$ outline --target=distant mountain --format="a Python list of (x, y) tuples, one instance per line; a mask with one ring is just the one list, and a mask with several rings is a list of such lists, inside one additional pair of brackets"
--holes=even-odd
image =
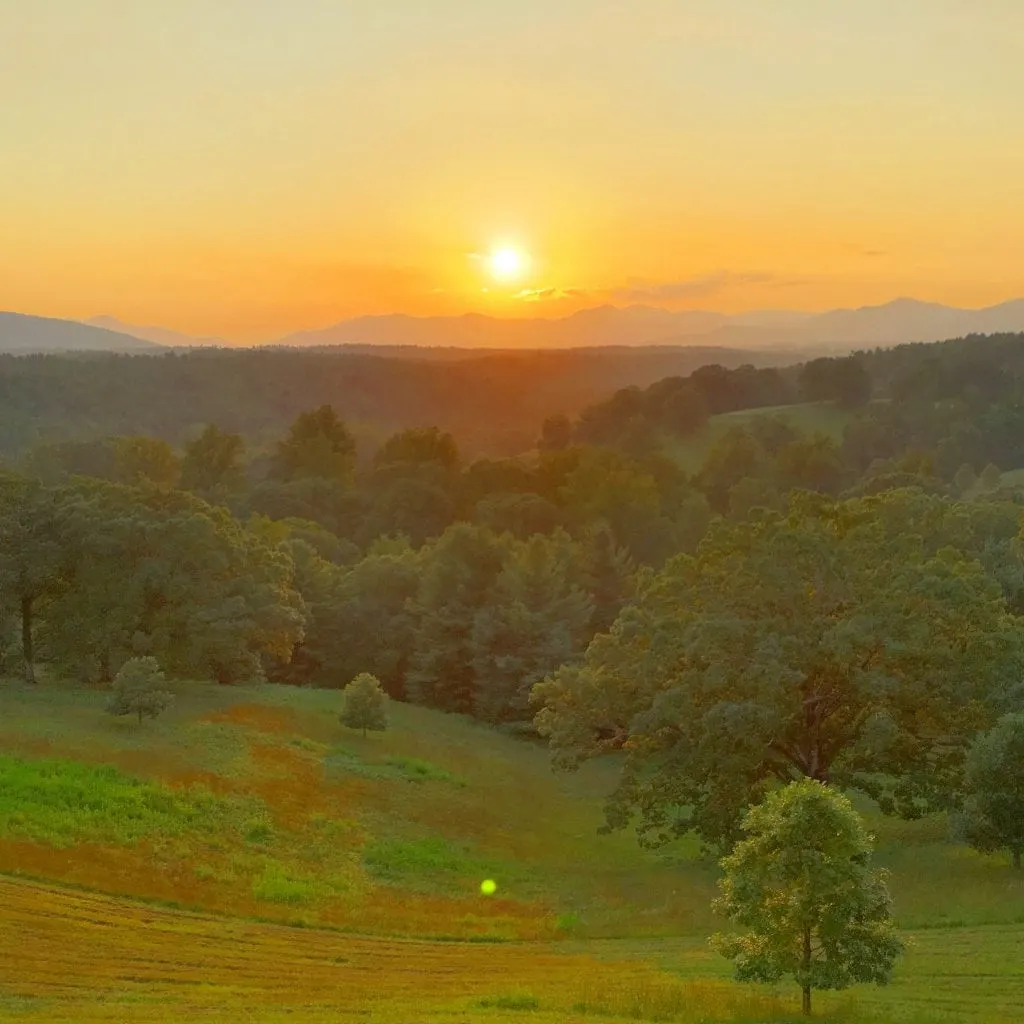
[[(932, 342), (965, 335), (1024, 331), (1024, 298), (981, 309), (963, 309), (901, 297), (886, 304), (812, 314), (783, 310), (768, 310), (729, 315), (708, 311), (674, 311), (639, 305), (621, 308), (606, 305), (583, 310), (562, 318), (502, 318), (476, 314), (448, 317), (416, 317), (402, 314), (362, 317), (346, 320), (322, 329), (296, 332), (270, 345), (310, 348), (336, 346), (380, 355), (460, 359), (473, 350), (522, 351), (544, 349), (669, 346), (773, 352), (784, 362), (814, 354), (834, 354), (912, 342)], [(180, 348), (203, 346), (238, 347), (218, 338), (195, 337), (157, 326), (136, 326), (110, 316), (96, 317), (84, 324), (2, 313), (10, 322), (0, 322), (0, 351), (110, 350), (115, 351), (145, 351), (156, 345)]]
[(449, 317), (415, 317), (404, 315), (367, 316), (344, 321), (323, 329), (293, 333), (274, 344), (291, 346), (362, 345), (398, 345), (509, 349), (563, 348), (653, 344), (671, 335), (694, 335), (709, 332), (729, 323), (729, 317), (719, 313), (700, 311), (677, 312), (645, 306), (622, 307), (603, 306), (583, 310), (563, 318), (500, 318), (477, 314)]
[(57, 352), (95, 352), (150, 353), (159, 351), (160, 347), (152, 342), (102, 328), (73, 321), (33, 316), (0, 311), (0, 353), (22, 354)]
[(975, 310), (957, 308), (905, 298), (901, 298), (882, 305), (835, 310), (773, 325), (742, 325), (735, 321), (699, 336), (681, 334), (666, 340), (676, 344), (701, 344), (752, 349), (797, 349), (838, 353), (916, 342), (932, 342), (970, 335), (1024, 331), (1024, 299), (1013, 300), (994, 306)]
[(1024, 330), (1024, 298), (973, 311), (902, 298), (886, 304), (812, 314), (781, 310), (758, 311), (732, 316), (706, 311), (672, 311), (644, 306), (621, 308), (605, 306), (584, 310), (564, 318), (505, 319), (473, 314), (457, 317), (372, 316), (347, 320), (323, 329), (293, 333), (275, 344), (291, 346), (414, 346), (510, 349), (591, 347), (613, 345), (642, 346), (668, 344), (783, 351), (838, 351), (889, 346), (912, 341), (937, 341), (964, 335)]
[(96, 316), (83, 323), (169, 347), (218, 346), (229, 346), (228, 342), (223, 339), (212, 337), (193, 337), (164, 327), (149, 325), (143, 326), (126, 323), (113, 316)]

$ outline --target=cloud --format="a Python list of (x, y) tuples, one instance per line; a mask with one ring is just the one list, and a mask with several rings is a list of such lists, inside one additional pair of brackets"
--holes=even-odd
[(654, 282), (635, 280), (628, 282), (626, 286), (614, 289), (609, 293), (612, 298), (634, 302), (660, 302), (707, 297), (736, 286), (755, 285), (775, 285), (793, 283), (781, 279), (774, 274), (762, 272), (742, 272), (721, 270), (674, 281)]
[(585, 298), (589, 293), (581, 289), (548, 287), (539, 289), (525, 289), (515, 294), (513, 298), (520, 301), (531, 302), (541, 302), (577, 298)]

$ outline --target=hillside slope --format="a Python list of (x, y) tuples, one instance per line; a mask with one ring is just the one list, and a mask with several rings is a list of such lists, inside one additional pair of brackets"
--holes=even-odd
[[(140, 725), (103, 714), (104, 694), (96, 690), (0, 683), (0, 932), (7, 952), (0, 960), (0, 1019), (164, 1021), (170, 1008), (195, 1020), (330, 1020), (360, 1012), (382, 1022), (506, 1020), (520, 1009), (539, 1023), (628, 1019), (676, 1021), (786, 1021), (792, 992), (744, 988), (727, 981), (728, 965), (707, 947), (716, 870), (689, 842), (658, 853), (641, 851), (630, 834), (598, 835), (601, 799), (614, 778), (614, 763), (592, 765), (578, 776), (552, 776), (544, 749), (458, 717), (395, 704), (389, 731), (365, 737), (337, 724), (338, 692), (176, 683), (177, 704), (165, 717)], [(872, 817), (881, 863), (892, 871), (899, 926), (917, 930), (891, 989), (822, 999), (844, 1021), (967, 1021), (1008, 1024), (1024, 993), (1013, 951), (1024, 937), (1024, 892), (1002, 857), (982, 857), (948, 841), (943, 819), (904, 823)], [(482, 878), (498, 881), (496, 897), (480, 895)]]

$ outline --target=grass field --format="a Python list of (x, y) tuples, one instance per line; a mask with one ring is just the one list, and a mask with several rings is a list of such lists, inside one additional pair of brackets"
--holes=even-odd
[[(166, 717), (140, 725), (103, 715), (104, 694), (92, 690), (0, 683), (0, 1020), (163, 1020), (182, 1012), (194, 1020), (557, 1021), (643, 1020), (768, 1022), (793, 1019), (794, 992), (739, 986), (729, 980), (729, 965), (708, 949), (715, 868), (687, 841), (659, 853), (641, 851), (628, 834), (598, 836), (602, 796), (612, 781), (614, 765), (592, 765), (575, 777), (552, 776), (543, 749), (453, 716), (395, 705), (391, 730), (365, 738), (336, 724), (337, 693), (264, 686), (241, 689), (177, 683), (178, 701)], [(941, 818), (906, 824), (871, 816), (880, 840), (879, 861), (892, 871), (897, 918), (910, 944), (891, 987), (821, 997), (821, 1017), (833, 1021), (1023, 1021), (1024, 1011), (1024, 880), (1000, 857), (982, 857), (949, 841)], [(483, 877), (499, 882), (494, 898), (478, 892)]]
[(673, 458), (688, 472), (697, 472), (713, 444), (733, 426), (742, 426), (759, 417), (770, 416), (786, 420), (795, 428), (804, 433), (821, 433), (838, 442), (842, 439), (844, 429), (852, 418), (850, 413), (830, 403), (806, 403), (792, 405), (739, 411), (712, 416), (704, 429), (694, 436), (671, 443), (668, 449)]

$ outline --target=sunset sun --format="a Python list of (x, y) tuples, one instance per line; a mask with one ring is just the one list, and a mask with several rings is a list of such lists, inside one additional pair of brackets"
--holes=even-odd
[(520, 278), (524, 273), (528, 264), (528, 258), (522, 251), (509, 247), (501, 247), (492, 252), (488, 260), (488, 266), (490, 273), (497, 281), (511, 281)]

